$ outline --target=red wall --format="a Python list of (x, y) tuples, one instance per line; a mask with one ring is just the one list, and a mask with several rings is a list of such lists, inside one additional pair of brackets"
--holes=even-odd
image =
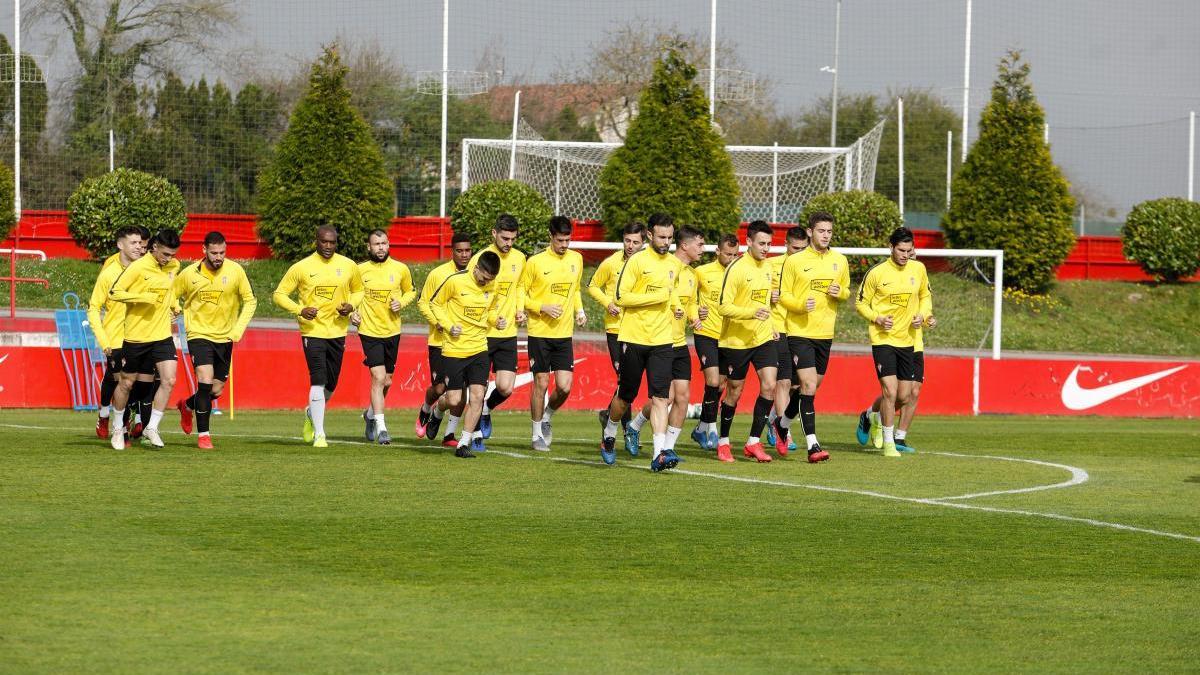
[[(1123, 258), (1120, 237), (1087, 236), (1079, 238), (1075, 247), (1057, 271), (1057, 278), (1064, 279), (1150, 280), (1137, 264)], [(452, 233), (446, 218), (413, 216), (393, 219), (389, 231), (390, 246), (397, 256), (409, 261), (423, 262), (445, 259)], [(255, 234), (255, 215), (191, 214), (183, 238), (184, 250), (200, 246), (205, 232), (219, 229), (227, 238), (229, 255), (234, 258), (253, 259), (270, 257), (270, 250)], [(67, 229), (66, 211), (25, 211), (19, 228), (21, 248), (44, 250), (50, 257), (88, 258), (87, 252), (75, 244)], [(581, 241), (601, 241), (605, 240), (603, 227), (597, 221), (579, 221), (576, 226), (575, 239)], [(944, 243), (941, 231), (916, 231), (918, 248), (944, 248)], [(775, 244), (784, 244), (785, 228), (776, 229)], [(15, 242), (10, 236), (2, 246), (11, 248)], [(587, 256), (598, 259), (602, 253)]]
[[(1200, 361), (1115, 361), (1008, 359), (1002, 361), (931, 355), (926, 360), (926, 384), (921, 394), (920, 411), (925, 414), (971, 415), (975, 412), (1056, 415), (1103, 415), (1129, 417), (1200, 417)], [(301, 410), (307, 397), (308, 379), (296, 330), (252, 329), (234, 350), (233, 403), (238, 408)], [(63, 362), (57, 347), (0, 347), (0, 407), (70, 407)], [(879, 392), (869, 354), (835, 353), (818, 399), (819, 411), (849, 414), (863, 409)], [(613, 392), (614, 378), (604, 342), (582, 338), (575, 342), (576, 378), (568, 409), (597, 409), (607, 404)], [(402, 338), (396, 379), (387, 400), (390, 407), (418, 407), (429, 378), (424, 335), (414, 334)], [(349, 336), (340, 382), (332, 406), (342, 408), (360, 408), (366, 405), (369, 382), (358, 337)], [(527, 410), (529, 374), (522, 348), (517, 391), (508, 409)], [(752, 373), (741, 408), (748, 409), (758, 385)], [(693, 376), (692, 401), (700, 401), (702, 377), (697, 369)], [(186, 394), (188, 379), (181, 373), (172, 401)], [(222, 398), (221, 408), (229, 409), (229, 395)], [(6, 331), (13, 326), (0, 321)]]

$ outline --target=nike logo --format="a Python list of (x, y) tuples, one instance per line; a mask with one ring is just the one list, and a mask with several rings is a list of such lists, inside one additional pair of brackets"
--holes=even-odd
[(1077, 383), (1077, 374), (1082, 370), (1092, 371), (1091, 367), (1077, 365), (1068, 377), (1061, 390), (1061, 400), (1064, 406), (1071, 410), (1086, 410), (1097, 406), (1182, 370), (1188, 366), (1180, 366), (1090, 389), (1084, 389)]
[(804, 268), (804, 270), (802, 271), (807, 272), (814, 268)]
[(311, 277), (309, 278), (318, 276), (319, 273), (312, 273), (308, 275)]
[(551, 273), (551, 271), (545, 271), (544, 270), (543, 275), (547, 275)]
[(886, 283), (881, 283), (880, 286), (885, 286), (890, 285), (890, 282), (884, 282)]

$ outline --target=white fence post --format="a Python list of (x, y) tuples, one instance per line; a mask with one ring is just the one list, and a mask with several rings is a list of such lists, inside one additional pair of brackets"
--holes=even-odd
[(772, 188), (772, 200), (771, 223), (778, 223), (778, 142), (775, 142), (773, 146), (774, 150), (773, 155)]
[(899, 181), (898, 188), (898, 204), (902, 222), (904, 217), (905, 207), (904, 174), (904, 124), (903, 101), (901, 97), (897, 99), (898, 107), (898, 168), (899, 172), (898, 177)]

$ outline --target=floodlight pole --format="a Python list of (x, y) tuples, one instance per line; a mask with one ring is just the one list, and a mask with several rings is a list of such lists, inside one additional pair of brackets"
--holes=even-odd
[(1189, 201), (1194, 201), (1195, 150), (1195, 138), (1196, 116), (1195, 111), (1191, 111), (1189, 115), (1189, 146), (1188, 169), (1188, 184), (1187, 193)]
[[(20, 24), (21, 6), (20, 0), (14, 0), (14, 74), (13, 79), (14, 97), (14, 195), (13, 206), (15, 214), (14, 234), (19, 234), (19, 229), (22, 209), (21, 202), (21, 74), (21, 28)], [(14, 243), (14, 256), (16, 247)]]
[(518, 129), (520, 104), (521, 90), (515, 92), (514, 102), (511, 147), (509, 173), (508, 178), (511, 180), (515, 179), (515, 172), (517, 151)]
[(904, 171), (904, 121), (903, 102), (902, 98), (897, 98), (898, 132), (898, 204), (902, 222), (904, 217), (905, 210)]
[(448, 40), (449, 18), (449, 0), (443, 0), (442, 45), (441, 122), (440, 155), (439, 171), (440, 177), (439, 216), (444, 218), (446, 214), (446, 202), (447, 180), (446, 174), (447, 154), (448, 106)]
[(950, 207), (951, 197), (952, 171), (952, 160), (953, 134), (952, 130), (947, 130), (946, 174), (946, 189), (945, 198), (946, 210), (948, 211)]
[(715, 85), (716, 63), (716, 40), (717, 30), (716, 26), (717, 16), (717, 0), (711, 0), (710, 19), (710, 28), (709, 81), (708, 85), (709, 89), (709, 101), (710, 123), (715, 125)]
[(969, 133), (968, 129), (969, 123), (969, 98), (970, 76), (970, 56), (972, 13), (972, 0), (967, 0), (966, 9), (966, 17), (963, 86), (961, 149), (961, 161), (965, 162), (967, 155)]
[(840, 44), (840, 34), (841, 0), (837, 0), (835, 18), (835, 36), (832, 73), (831, 116), (830, 147), (837, 147), (838, 100), (838, 87)]

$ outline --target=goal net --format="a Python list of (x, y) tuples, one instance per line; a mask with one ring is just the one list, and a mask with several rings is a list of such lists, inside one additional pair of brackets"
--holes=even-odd
[[(763, 219), (773, 222), (793, 221), (806, 202), (814, 196), (830, 192), (857, 189), (873, 190), (878, 152), (884, 125), (882, 121), (869, 132), (848, 147), (727, 146), (739, 187), (743, 221)], [(518, 124), (516, 139), (464, 139), (462, 147), (462, 191), (475, 184), (512, 178), (532, 186), (552, 205), (556, 214), (582, 220), (598, 220), (601, 216), (598, 188), (599, 174), (618, 143), (546, 141), (522, 119)]]

